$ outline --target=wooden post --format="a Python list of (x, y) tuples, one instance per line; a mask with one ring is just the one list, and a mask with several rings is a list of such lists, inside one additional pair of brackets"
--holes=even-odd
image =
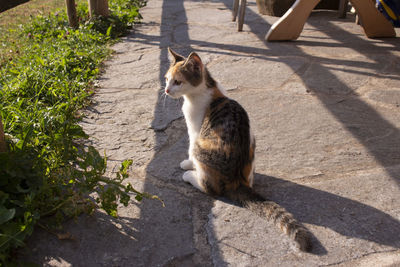
[(238, 13), (239, 7), (239, 0), (234, 0), (233, 9), (232, 17), (232, 21), (236, 21), (236, 18)]
[(6, 152), (7, 150), (7, 148), (5, 140), (4, 131), (2, 123), (1, 116), (0, 117), (0, 152)]
[(340, 0), (339, 8), (338, 13), (339, 11), (339, 18), (346, 18), (347, 14), (347, 11), (349, 0)]
[(75, 4), (75, 0), (65, 0), (66, 2), (68, 18), (68, 20), (70, 27), (74, 28), (74, 29), (78, 28), (78, 22), (76, 9)]
[(240, 33), (243, 29), (244, 20), (246, 7), (246, 1), (248, 0), (241, 0), (240, 8), (239, 13), (238, 26), (238, 30)]
[(109, 0), (88, 0), (89, 7), (89, 11), (90, 17), (97, 16), (102, 16), (106, 17), (109, 16), (108, 1)]

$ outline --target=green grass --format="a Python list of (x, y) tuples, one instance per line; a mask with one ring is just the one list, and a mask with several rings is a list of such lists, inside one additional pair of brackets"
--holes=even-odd
[[(54, 12), (59, 9), (65, 9), (65, 0), (32, 0), (28, 2), (8, 10), (4, 12), (0, 13), (0, 26), (4, 26), (7, 27), (15, 25), (23, 24), (29, 21), (31, 16), (35, 17), (38, 15), (48, 15)], [(80, 0), (76, 3), (83, 3), (85, 0)]]
[[(1, 13), (0, 14), (0, 67), (4, 65), (8, 61), (15, 57), (17, 57), (22, 53), (24, 53), (23, 47), (24, 41), (20, 36), (20, 30), (22, 26), (27, 23), (33, 18), (39, 15), (42, 16), (46, 16), (57, 11), (64, 12), (66, 8), (65, 4), (65, 0), (32, 0), (26, 3), (25, 3)], [(84, 4), (88, 1), (82, 0), (76, 0), (76, 3)]]
[[(65, 12), (44, 14), (55, 10), (62, 3), (57, 0), (52, 9), (49, 5), (38, 15), (33, 7), (29, 9), (36, 15), (28, 20), (15, 18), (12, 23), (6, 25), (0, 40), (3, 49), (14, 50), (2, 56), (0, 63), (0, 111), (8, 143), (8, 152), (0, 153), (0, 266), (10, 263), (13, 250), (23, 245), (24, 240), (38, 225), (47, 229), (61, 226), (64, 220), (84, 212), (90, 213), (99, 206), (112, 216), (117, 216), (117, 202), (127, 205), (133, 193), (138, 201), (144, 197), (153, 198), (157, 197), (136, 191), (131, 185), (124, 182), (128, 175), (127, 171), (132, 162), (128, 160), (124, 161), (114, 179), (104, 177), (107, 161), (95, 148), (85, 146), (82, 141), (88, 137), (78, 123), (81, 119), (80, 110), (90, 104), (91, 83), (98, 76), (100, 63), (110, 54), (109, 45), (140, 19), (139, 9), (144, 3), (137, 0), (110, 0), (109, 5), (112, 12), (109, 18), (88, 19), (87, 6), (83, 3), (77, 7), (81, 24), (77, 30), (69, 28)], [(33, 1), (37, 11), (41, 9), (44, 1)], [(93, 202), (88, 196), (94, 193), (97, 196)], [(8, 12), (17, 12), (19, 8), (26, 8), (26, 4)], [(0, 19), (6, 19), (10, 13), (5, 12)]]

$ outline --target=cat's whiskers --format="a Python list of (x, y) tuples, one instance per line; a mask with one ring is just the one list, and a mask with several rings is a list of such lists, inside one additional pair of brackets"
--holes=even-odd
[(160, 103), (162, 100), (163, 104), (163, 110), (165, 107), (165, 103), (167, 98), (167, 94), (165, 92), (165, 87), (162, 86), (159, 90), (161, 94), (160, 95)]
[(163, 94), (163, 108), (165, 108), (165, 104), (167, 100), (167, 95), (164, 91)]

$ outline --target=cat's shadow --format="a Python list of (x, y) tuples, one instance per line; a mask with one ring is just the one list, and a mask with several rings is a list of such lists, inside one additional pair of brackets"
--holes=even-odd
[[(316, 189), (267, 175), (256, 173), (254, 187), (257, 192), (266, 198), (271, 200), (277, 203), (293, 214), (296, 219), (302, 223), (314, 225), (330, 229), (341, 235), (351, 238), (361, 239), (396, 248), (400, 248), (400, 240), (398, 235), (400, 232), (400, 222), (387, 213), (357, 201), (328, 192)], [(327, 251), (315, 235), (313, 238), (313, 247), (312, 254), (321, 255), (327, 254)]]

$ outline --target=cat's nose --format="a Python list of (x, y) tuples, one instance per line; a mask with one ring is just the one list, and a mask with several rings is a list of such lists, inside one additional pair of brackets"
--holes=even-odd
[(165, 93), (169, 94), (168, 93), (171, 91), (169, 89), (165, 89)]

